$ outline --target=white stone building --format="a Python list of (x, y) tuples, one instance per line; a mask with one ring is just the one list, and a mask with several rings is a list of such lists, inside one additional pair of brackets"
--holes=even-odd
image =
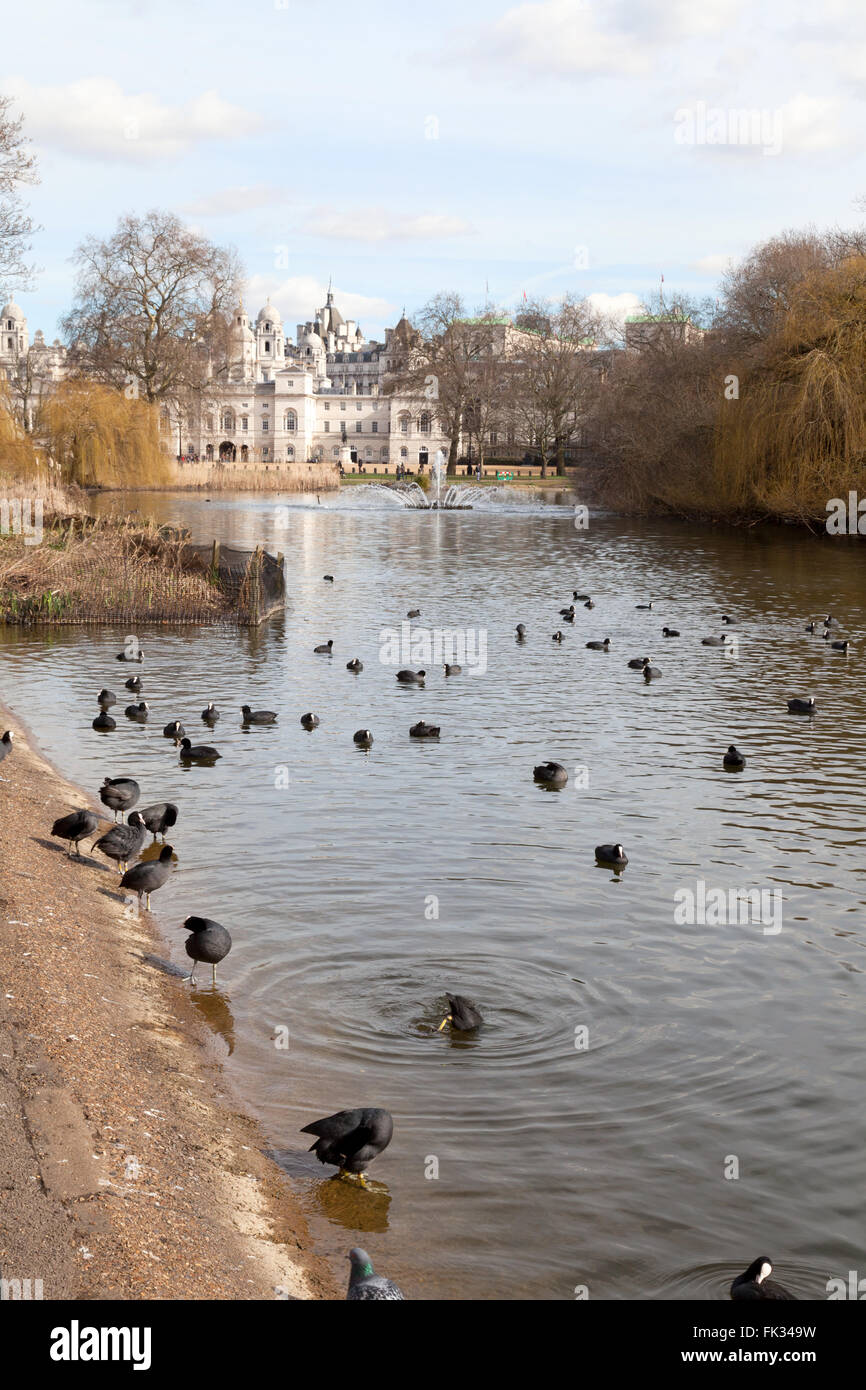
[[(394, 471), (399, 463), (414, 473), (429, 466), (438, 449), (448, 450), (449, 441), (440, 430), (431, 402), (387, 393), (386, 384), (397, 346), (407, 340), (412, 330), (404, 316), (394, 328), (386, 329), (384, 342), (367, 341), (357, 323), (343, 318), (329, 290), (325, 304), (310, 321), (296, 326), (296, 342), (285, 335), (280, 312), (268, 302), (252, 322), (242, 303), (237, 307), (232, 328), (231, 366), (226, 381), (213, 380), (201, 413), (181, 415), (167, 403), (162, 407), (160, 421), (167, 450), (184, 458), (264, 465), (308, 462), (341, 463), (345, 470)], [(15, 390), (26, 375), (35, 382), (27, 411), (31, 424), (40, 392), (64, 375), (66, 351), (58, 341), (48, 347), (39, 331), (30, 345), (27, 321), (19, 305), (11, 302), (1, 311), (0, 372)]]
[(313, 461), (339, 463), (348, 471), (394, 471), (399, 463), (415, 472), (430, 465), (438, 448), (449, 449), (429, 402), (386, 392), (396, 346), (412, 330), (404, 316), (394, 329), (386, 329), (385, 342), (367, 341), (357, 323), (343, 318), (329, 290), (326, 303), (309, 322), (297, 325), (295, 342), (285, 335), (279, 311), (268, 302), (252, 322), (241, 302), (232, 324), (232, 366), (226, 383), (214, 382), (200, 419), (191, 416), (179, 423), (167, 407), (162, 412), (162, 429), (174, 435), (175, 452), (208, 460), (267, 464)]

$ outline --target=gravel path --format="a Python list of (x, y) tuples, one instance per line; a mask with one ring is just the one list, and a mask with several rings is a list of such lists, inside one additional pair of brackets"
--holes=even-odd
[(85, 804), (104, 814), (34, 750), (14, 716), (2, 710), (3, 727), (15, 730), (15, 747), (0, 769), (0, 916), (0, 1272), (4, 1279), (42, 1279), (43, 1298), (204, 1299), (341, 1298), (326, 1265), (312, 1253), (303, 1217), (281, 1170), (265, 1155), (265, 1136), (230, 1095), (208, 1031), (187, 997), (190, 986), (148, 963), (147, 956), (165, 957), (165, 946), (150, 915), (125, 915), (114, 869), (94, 858), (79, 864), (49, 835), (54, 818)]

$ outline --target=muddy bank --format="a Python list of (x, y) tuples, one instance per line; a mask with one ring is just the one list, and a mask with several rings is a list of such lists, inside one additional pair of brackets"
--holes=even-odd
[[(326, 1266), (311, 1252), (304, 1219), (281, 1170), (266, 1156), (264, 1135), (229, 1093), (207, 1025), (189, 998), (190, 985), (148, 963), (148, 956), (168, 959), (168, 948), (149, 914), (125, 915), (113, 867), (70, 859), (49, 833), (55, 817), (91, 802), (28, 745), (19, 719), (0, 708), (1, 727), (15, 730), (15, 749), (0, 767), (0, 1126), (0, 1273), (5, 1280), (41, 1280), (44, 1299), (310, 1299), (343, 1297)], [(180, 932), (171, 954), (176, 962), (185, 960)]]

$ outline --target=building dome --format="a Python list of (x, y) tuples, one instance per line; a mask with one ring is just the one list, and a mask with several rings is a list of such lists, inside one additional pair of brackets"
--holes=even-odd
[(0, 318), (10, 318), (14, 320), (23, 321), (25, 317), (23, 311), (20, 307), (14, 300), (10, 300), (0, 311)]
[(254, 342), (254, 336), (250, 328), (248, 319), (242, 300), (234, 314), (231, 335), (233, 340), (245, 343)]
[(280, 330), (282, 322), (281, 316), (278, 310), (268, 301), (265, 306), (261, 308), (257, 316), (257, 324), (261, 325), (266, 322), (271, 322), (276, 330)]
[(318, 333), (314, 331), (310, 331), (304, 334), (300, 345), (304, 347), (309, 347), (315, 350), (324, 350), (324, 345)]

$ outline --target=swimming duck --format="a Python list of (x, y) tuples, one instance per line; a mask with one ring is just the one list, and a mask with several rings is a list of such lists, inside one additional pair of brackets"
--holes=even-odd
[(796, 1296), (770, 1278), (774, 1268), (767, 1257), (763, 1256), (757, 1259), (740, 1275), (735, 1278), (730, 1287), (730, 1296), (733, 1301), (751, 1301), (760, 1300), (797, 1301)]
[(474, 1003), (466, 997), (455, 994), (446, 993), (449, 1008), (449, 1012), (442, 1021), (437, 1031), (441, 1031), (450, 1023), (452, 1031), (467, 1032), (472, 1031), (480, 1026), (484, 1022), (483, 1017)]
[(787, 707), (790, 712), (794, 713), (813, 714), (816, 710), (816, 703), (814, 697), (802, 698), (799, 696), (787, 701)]
[(300, 723), (306, 730), (311, 731), (318, 727), (320, 723), (319, 717), (309, 712), (301, 716)]
[(193, 746), (189, 738), (185, 737), (180, 741), (179, 754), (181, 761), (189, 762), (208, 763), (220, 758), (221, 754), (213, 747), (205, 745)]
[(255, 725), (267, 725), (275, 723), (277, 719), (276, 712), (265, 710), (254, 711), (247, 705), (241, 706), (244, 725), (254, 724)]
[(629, 863), (628, 858), (621, 844), (604, 844), (596, 847), (595, 851), (596, 859), (603, 864), (618, 868), (623, 868)]
[(729, 770), (741, 770), (745, 768), (746, 764), (746, 758), (734, 745), (730, 745), (723, 757), (723, 766)]
[(422, 720), (411, 726), (409, 731), (410, 737), (417, 739), (428, 738), (438, 738), (440, 734), (440, 726), (433, 726)]
[(559, 788), (565, 786), (568, 780), (567, 770), (559, 763), (553, 761), (549, 761), (533, 768), (533, 776), (535, 781), (548, 787)]
[(611, 642), (609, 638), (605, 638), (602, 642), (596, 640), (588, 642), (585, 644), (588, 649), (608, 651), (610, 648)]

